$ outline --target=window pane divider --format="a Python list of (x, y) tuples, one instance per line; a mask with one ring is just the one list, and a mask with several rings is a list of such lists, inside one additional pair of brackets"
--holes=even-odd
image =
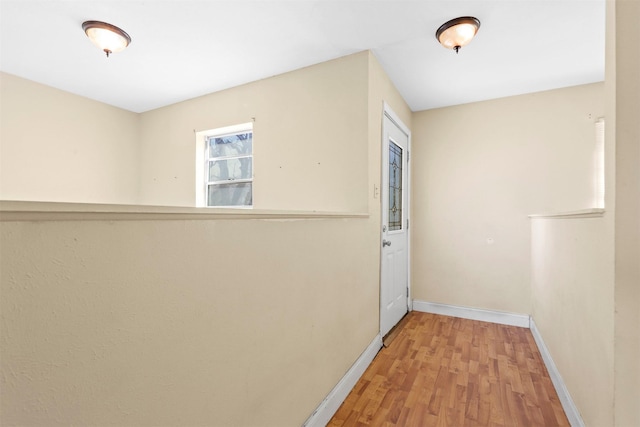
[(251, 154), (246, 154), (248, 155), (235, 156), (231, 156), (211, 157), (207, 157), (207, 161), (209, 162), (214, 161), (225, 160), (234, 159), (251, 158), (254, 156)]
[(216, 185), (234, 183), (249, 183), (253, 181), (253, 178), (245, 178), (241, 179), (231, 179), (216, 181), (207, 181), (206, 185)]

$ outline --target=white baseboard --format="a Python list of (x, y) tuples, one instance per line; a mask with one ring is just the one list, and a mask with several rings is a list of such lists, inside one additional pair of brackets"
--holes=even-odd
[(424, 312), (457, 317), (474, 320), (484, 321), (514, 326), (530, 328), (550, 377), (566, 415), (572, 427), (584, 427), (585, 425), (551, 356), (533, 319), (527, 315), (487, 310), (413, 300), (413, 310)]
[(488, 310), (437, 303), (413, 300), (413, 310), (430, 313), (488, 322), (513, 326), (530, 328), (530, 316), (525, 314), (521, 314)]
[[(413, 310), (431, 313), (521, 327), (530, 328), (566, 415), (572, 427), (586, 427), (552, 358), (533, 319), (527, 315), (457, 306), (413, 300)], [(378, 334), (343, 377), (305, 422), (302, 427), (324, 427), (337, 411), (366, 369), (371, 363), (382, 346), (382, 337)]]
[(575, 405), (557, 368), (552, 358), (550, 353), (545, 344), (533, 318), (532, 317), (530, 324), (530, 328), (541, 355), (566, 415), (572, 427), (584, 427), (585, 425), (576, 406)]
[(338, 383), (305, 422), (302, 427), (324, 427), (332, 418), (372, 361), (382, 347), (382, 337), (378, 334)]

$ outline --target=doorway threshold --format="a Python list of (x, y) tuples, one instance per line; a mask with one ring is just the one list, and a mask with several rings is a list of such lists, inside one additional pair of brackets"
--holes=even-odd
[(406, 323), (408, 319), (408, 311), (397, 324), (383, 337), (383, 347), (388, 348), (400, 332)]

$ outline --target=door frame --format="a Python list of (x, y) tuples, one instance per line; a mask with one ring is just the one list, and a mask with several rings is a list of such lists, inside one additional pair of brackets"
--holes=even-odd
[(407, 230), (407, 312), (411, 312), (413, 308), (411, 293), (411, 212), (411, 146), (412, 139), (411, 131), (385, 101), (383, 101), (383, 107), (381, 125), (381, 143), (380, 152), (381, 156), (380, 163), (381, 167), (380, 172), (380, 210), (379, 237), (378, 241), (379, 247), (380, 264), (379, 273), (379, 332), (382, 332), (382, 288), (383, 282), (382, 271), (383, 253), (381, 244), (382, 240), (383, 215), (382, 211), (383, 201), (382, 203), (383, 190), (382, 186), (384, 173), (382, 168), (388, 167), (388, 165), (384, 165), (385, 136), (384, 131), (384, 120), (385, 116), (395, 124), (407, 137), (407, 169), (407, 180), (406, 184), (407, 198), (407, 218), (408, 223)]

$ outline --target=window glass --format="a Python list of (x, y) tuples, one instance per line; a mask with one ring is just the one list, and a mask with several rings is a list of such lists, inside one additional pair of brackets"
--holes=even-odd
[(217, 160), (209, 160), (209, 167), (208, 180), (211, 182), (231, 180), (242, 179), (251, 179), (252, 175), (252, 160), (251, 156), (246, 158), (240, 158)]
[(241, 133), (239, 134), (235, 134), (209, 138), (209, 157), (219, 157), (236, 156), (252, 154), (252, 133)]
[(211, 185), (208, 187), (207, 206), (252, 206), (252, 182), (246, 182), (244, 183), (221, 184), (215, 185)]
[(207, 206), (227, 207), (231, 206), (250, 207), (253, 203), (253, 133), (250, 128), (238, 126), (225, 129), (206, 131), (204, 149), (204, 200)]

